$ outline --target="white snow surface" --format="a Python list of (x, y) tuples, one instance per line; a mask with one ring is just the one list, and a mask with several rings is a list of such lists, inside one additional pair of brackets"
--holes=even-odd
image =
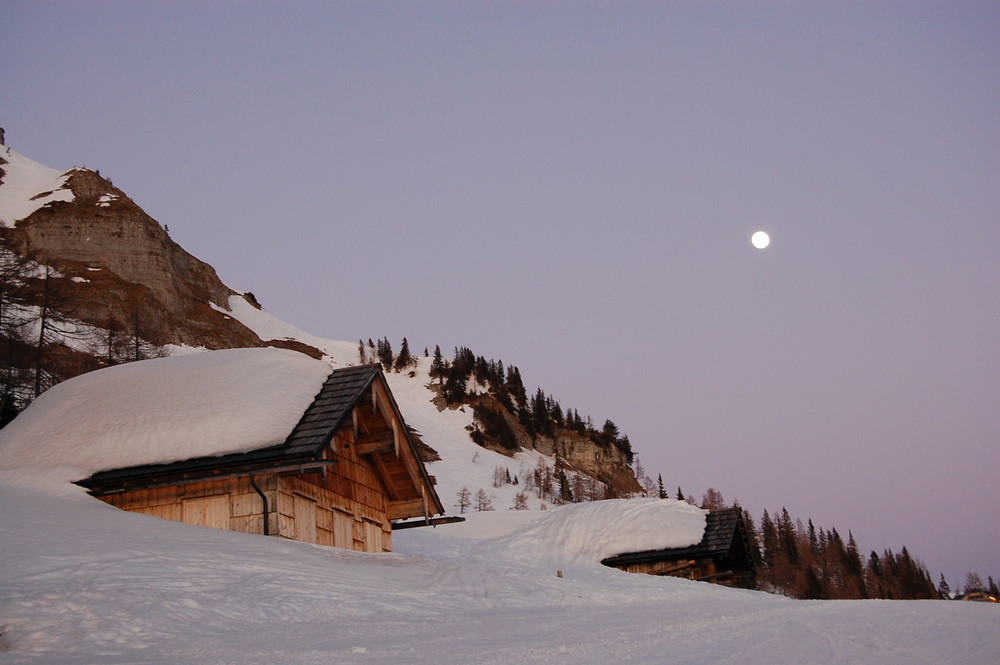
[(303, 331), (280, 319), (265, 310), (254, 307), (241, 295), (231, 295), (228, 301), (229, 311), (210, 303), (213, 308), (228, 316), (232, 317), (244, 325), (264, 341), (277, 340), (294, 340), (310, 345), (322, 351), (330, 362), (341, 366), (359, 363), (358, 345), (354, 343), (341, 342), (324, 339)]
[(13, 226), (16, 222), (29, 216), (38, 209), (51, 202), (58, 201), (72, 201), (74, 197), (72, 191), (65, 187), (69, 171), (64, 172), (44, 166), (25, 157), (7, 147), (0, 147), (0, 155), (7, 163), (0, 166), (5, 173), (0, 184), (0, 226)]
[(322, 386), (331, 369), (328, 364), (289, 350), (269, 348), (214, 351), (125, 364), (94, 371), (56, 385), (36, 399), (25, 411), (0, 432), (0, 473), (22, 477), (30, 470), (47, 474), (49, 483), (75, 481), (102, 470), (245, 451), (283, 442)]
[(298, 663), (449, 665), (523, 663), (590, 665), (749, 663), (810, 663), (949, 664), (993, 662), (1000, 643), (1000, 606), (939, 601), (802, 601), (677, 579), (628, 574), (588, 561), (551, 561), (542, 542), (521, 537), (522, 549), (507, 547), (519, 531), (498, 539), (468, 539), (451, 535), (448, 526), (396, 532), (393, 554), (368, 554), (180, 524), (114, 509), (78, 491), (62, 496), (0, 482), (0, 571), (0, 662), (43, 664), (167, 663), (264, 665)]
[[(478, 448), (467, 437), (472, 415), (460, 409), (439, 411), (430, 401), (426, 357), (412, 372), (387, 374), (405, 419), (443, 456), (428, 466), (447, 505), (461, 487), (489, 489), (497, 510), (467, 514), (467, 523), (395, 532), (393, 554), (368, 554), (187, 525), (122, 511), (96, 500), (67, 481), (100, 468), (161, 458), (160, 442), (179, 456), (209, 454), (204, 440), (235, 428), (240, 441), (271, 426), (254, 418), (270, 404), (254, 400), (251, 385), (267, 387), (268, 400), (285, 400), (296, 419), (318, 390), (330, 365), (285, 350), (193, 352), (187, 355), (121, 366), (79, 377), (50, 390), (0, 435), (0, 663), (65, 664), (166, 663), (262, 665), (276, 663), (412, 664), (525, 663), (588, 665), (659, 663), (798, 663), (958, 664), (993, 661), (1000, 645), (1000, 606), (942, 601), (802, 601), (677, 579), (628, 574), (598, 564), (609, 553), (691, 544), (703, 530), (704, 511), (672, 500), (621, 500), (553, 507), (532, 498), (530, 512), (506, 509), (521, 485), (491, 485), (498, 466), (522, 478), (546, 458), (527, 450), (511, 458)], [(117, 407), (110, 416), (95, 417), (94, 400)], [(287, 422), (256, 441), (282, 437), (291, 426)], [(178, 401), (156, 402), (166, 391)], [(150, 424), (156, 436), (138, 434)], [(311, 386), (293, 389), (300, 378)]]

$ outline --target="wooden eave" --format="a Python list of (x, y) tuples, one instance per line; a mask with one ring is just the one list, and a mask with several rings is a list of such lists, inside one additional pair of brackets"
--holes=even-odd
[(402, 519), (421, 516), (427, 518), (436, 514), (444, 514), (444, 509), (423, 464), (420, 459), (414, 442), (383, 376), (371, 385), (370, 400), (363, 400), (354, 407), (352, 417), (354, 429), (354, 449), (356, 454), (366, 457), (372, 464), (387, 490), (388, 496), (387, 511), (390, 519)]
[(76, 483), (88, 489), (91, 493), (97, 496), (136, 489), (145, 489), (181, 483), (246, 475), (252, 473), (303, 473), (320, 470), (334, 462), (327, 460), (319, 460), (308, 456), (292, 457), (283, 455), (273, 447), (252, 452), (215, 457), (198, 458), (176, 463), (130, 467), (98, 473)]

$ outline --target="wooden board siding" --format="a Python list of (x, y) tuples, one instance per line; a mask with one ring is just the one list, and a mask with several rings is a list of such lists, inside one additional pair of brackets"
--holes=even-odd
[(350, 496), (332, 491), (330, 485), (343, 485), (345, 478), (329, 470), (325, 482), (320, 474), (308, 474), (302, 477), (282, 476), (278, 480), (279, 536), (325, 545), (370, 552), (391, 551), (391, 525), (384, 511), (384, 496), (375, 489), (352, 482)]
[[(327, 453), (327, 458), (338, 462), (322, 472), (289, 475), (257, 474), (254, 479), (269, 501), (268, 534), (301, 541), (369, 552), (392, 551), (391, 522), (387, 512), (387, 492), (368, 456), (358, 456), (352, 447), (353, 435), (349, 428), (337, 436), (338, 451)], [(181, 522), (254, 534), (264, 534), (263, 502), (247, 476), (194, 482), (158, 488), (137, 490), (101, 496), (102, 500), (123, 509)]]
[(632, 573), (639, 573), (655, 575), (679, 577), (695, 580), (705, 576), (716, 574), (716, 568), (714, 562), (708, 561), (699, 562), (691, 559), (672, 561), (658, 561), (638, 562), (622, 565), (619, 569)]
[[(251, 486), (248, 477), (242, 477), (189, 483), (181, 485), (139, 490), (101, 496), (102, 500), (121, 509), (187, 523), (248, 533), (263, 534), (263, 509), (261, 497)], [(257, 477), (257, 483), (264, 492), (273, 512), (277, 484), (275, 478)], [(272, 512), (270, 518), (270, 525), (276, 525), (276, 515)]]
[(230, 517), (230, 496), (222, 494), (202, 498), (186, 499), (182, 502), (182, 521), (186, 523), (214, 528), (228, 529)]

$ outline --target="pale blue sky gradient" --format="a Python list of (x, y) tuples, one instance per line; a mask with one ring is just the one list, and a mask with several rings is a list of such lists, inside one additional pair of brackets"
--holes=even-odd
[[(346, 340), (407, 337), (415, 349), (462, 346), (520, 367), (525, 380), (600, 423), (611, 417), (628, 436), (649, 473), (698, 497), (712, 485), (754, 512), (779, 509), (855, 536), (863, 550), (907, 547), (956, 587), (967, 570), (1000, 577), (1000, 97), (1000, 4), (980, 2), (316, 3), (14, 2), (0, 1), (0, 121), (12, 149), (49, 166), (99, 168), (234, 288), (253, 291), (268, 311), (317, 335)], [(752, 250), (748, 237), (758, 227), (772, 234), (768, 250)]]

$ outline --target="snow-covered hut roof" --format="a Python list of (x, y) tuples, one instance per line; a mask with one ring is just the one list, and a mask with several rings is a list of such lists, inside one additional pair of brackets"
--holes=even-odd
[(76, 481), (101, 471), (254, 451), (284, 443), (331, 373), (329, 364), (290, 350), (269, 348), (212, 351), (125, 364), (94, 371), (58, 384), (38, 397), (24, 412), (0, 431), (0, 470), (59, 469), (60, 481)]
[(336, 369), (331, 371), (317, 394), (305, 409), (298, 412), (300, 419), (284, 440), (273, 445), (222, 455), (202, 456), (168, 463), (143, 465), (114, 469), (97, 473), (79, 482), (86, 487), (103, 490), (110, 488), (118, 489), (125, 485), (138, 485), (188, 477), (212, 475), (251, 468), (269, 469), (276, 466), (307, 465), (320, 460), (324, 450), (382, 372), (376, 364)]
[(744, 521), (742, 508), (733, 507), (710, 511), (706, 517), (704, 531), (699, 542), (680, 547), (652, 548), (643, 550), (633, 549), (603, 559), (600, 563), (613, 567), (626, 567), (635, 564), (665, 561), (698, 560), (708, 558), (717, 559), (740, 569), (741, 573), (755, 579), (756, 571), (760, 564), (760, 554)]

